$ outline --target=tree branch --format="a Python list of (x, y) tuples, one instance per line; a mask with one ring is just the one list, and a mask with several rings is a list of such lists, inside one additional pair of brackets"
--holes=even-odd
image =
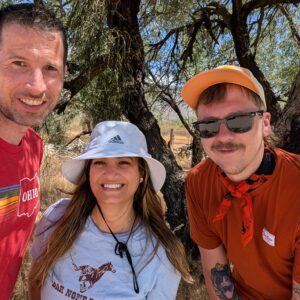
[[(64, 88), (68, 90), (70, 94), (66, 97), (56, 105), (55, 109), (58, 114), (60, 114), (64, 112), (66, 108), (70, 103), (70, 102), (75, 95), (82, 89), (94, 78), (99, 74), (101, 70), (101, 66), (105, 65), (106, 63), (105, 59), (102, 57), (98, 57), (94, 62), (88, 69), (84, 70), (78, 75), (70, 80), (65, 81), (64, 86)], [(76, 65), (74, 66), (73, 64), (71, 71), (70, 69), (70, 73), (76, 71)]]
[(82, 131), (82, 132), (78, 134), (65, 145), (66, 148), (68, 145), (69, 145), (75, 140), (79, 138), (84, 135), (91, 134), (91, 131)]
[(173, 97), (169, 92), (168, 89), (170, 87), (164, 87), (157, 81), (155, 76), (154, 75), (151, 71), (152, 70), (148, 70), (149, 74), (151, 77), (156, 86), (159, 88), (160, 92), (157, 98), (159, 98), (159, 97), (169, 105), (178, 116), (183, 125), (189, 133), (193, 138), (197, 138), (196, 137), (194, 133), (191, 129), (189, 125), (185, 120), (176, 102)]
[(181, 26), (173, 29), (169, 31), (163, 39), (158, 42), (153, 44), (149, 44), (150, 47), (161, 48), (170, 37), (178, 32), (182, 31), (188, 26), (186, 25), (182, 26)]
[[(229, 28), (231, 27), (231, 16), (227, 10), (225, 6), (221, 5), (217, 2), (212, 2), (206, 7), (201, 8), (193, 13), (193, 22), (185, 25), (174, 28), (167, 33), (165, 37), (158, 42), (148, 45), (151, 47), (155, 48), (155, 54), (152, 56), (154, 57), (163, 45), (174, 35), (178, 37), (179, 33), (185, 30), (192, 31), (191, 38), (187, 47), (185, 51), (187, 53), (182, 55), (182, 59), (190, 56), (191, 52), (191, 48), (193, 45), (198, 31), (203, 24), (206, 29), (212, 38), (213, 41), (216, 42), (216, 37), (212, 30), (212, 23), (216, 21), (221, 28), (225, 26)], [(212, 16), (215, 15), (222, 17), (223, 20), (211, 20), (210, 16)], [(199, 12), (201, 13), (200, 17), (195, 17)]]
[(34, 4), (37, 6), (44, 6), (43, 0), (34, 0)]
[(77, 76), (71, 80), (65, 82), (64, 87), (70, 91), (72, 97), (76, 94), (89, 82), (100, 73), (101, 67), (101, 66), (105, 66), (106, 62), (104, 58), (102, 57), (98, 57), (94, 62), (88, 69), (84, 70)]
[(189, 57), (192, 62), (193, 51), (193, 47), (196, 40), (196, 38), (197, 34), (201, 27), (202, 20), (198, 20), (198, 21), (194, 23), (193, 29), (189, 40), (187, 45), (180, 58), (180, 60), (183, 60), (183, 64), (185, 65), (185, 62)]
[(218, 2), (212, 2), (208, 4), (207, 9), (210, 9), (212, 6), (213, 8), (212, 12), (211, 10), (210, 13), (212, 15), (216, 15), (222, 17), (224, 23), (229, 30), (231, 30), (231, 15), (228, 11), (226, 7), (227, 6), (222, 5)]
[(251, 47), (255, 48), (254, 49), (253, 53), (254, 57), (256, 56), (256, 52), (258, 43), (261, 35), (263, 20), (265, 15), (264, 10), (264, 8), (261, 8), (260, 12), (260, 16), (258, 22), (257, 32), (256, 37)]
[(299, 47), (300, 45), (300, 37), (297, 31), (297, 29), (294, 24), (292, 19), (288, 12), (287, 7), (286, 9), (283, 5), (279, 5), (279, 8), (284, 16), (285, 16), (287, 20), (292, 34), (295, 40), (298, 45)]
[(248, 16), (253, 10), (260, 8), (264, 8), (268, 6), (279, 4), (299, 4), (299, 0), (253, 0), (249, 2), (248, 2), (243, 5), (241, 9), (244, 16)]

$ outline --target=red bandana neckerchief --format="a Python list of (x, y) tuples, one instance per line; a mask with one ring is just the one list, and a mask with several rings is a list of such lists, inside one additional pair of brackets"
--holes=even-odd
[[(219, 221), (223, 219), (228, 212), (234, 198), (238, 198), (241, 199), (242, 217), (242, 224), (241, 237), (243, 246), (245, 246), (251, 241), (253, 237), (254, 226), (253, 210), (252, 203), (252, 198), (249, 192), (257, 188), (265, 182), (268, 181), (264, 174), (253, 174), (252, 176), (236, 185), (232, 183), (225, 173), (218, 167), (218, 175), (221, 181), (229, 191), (224, 197), (220, 206), (213, 220), (213, 222)], [(264, 159), (266, 155), (275, 154), (271, 149), (265, 148)]]

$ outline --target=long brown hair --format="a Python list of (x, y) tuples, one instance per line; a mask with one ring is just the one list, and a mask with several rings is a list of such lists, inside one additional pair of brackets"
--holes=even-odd
[[(88, 177), (90, 164), (89, 160), (85, 171), (73, 192), (70, 202), (62, 217), (55, 223), (51, 226), (56, 226), (50, 235), (42, 252), (34, 264), (29, 279), (33, 283), (39, 287), (43, 285), (50, 269), (54, 266), (58, 259), (64, 255), (71, 247), (83, 229), (87, 219), (96, 204), (96, 200), (91, 190)], [(146, 228), (147, 235), (152, 242), (156, 236), (157, 241), (154, 245), (153, 255), (148, 259), (147, 264), (154, 257), (160, 244), (164, 247), (167, 256), (174, 268), (180, 272), (183, 279), (187, 282), (193, 281), (190, 275), (183, 245), (167, 226), (164, 217), (161, 201), (154, 189), (150, 176), (150, 172), (147, 164), (144, 159), (139, 159), (139, 168), (144, 180), (139, 186), (134, 196), (133, 209)]]

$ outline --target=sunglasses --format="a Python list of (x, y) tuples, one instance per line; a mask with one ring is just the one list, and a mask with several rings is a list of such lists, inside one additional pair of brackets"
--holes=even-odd
[(264, 110), (252, 112), (247, 113), (243, 113), (232, 116), (222, 119), (216, 120), (202, 121), (198, 121), (193, 123), (194, 128), (198, 131), (201, 138), (210, 138), (215, 136), (219, 133), (220, 125), (224, 123), (230, 132), (237, 133), (243, 133), (247, 132), (251, 130), (253, 125), (253, 118), (256, 116), (263, 116)]

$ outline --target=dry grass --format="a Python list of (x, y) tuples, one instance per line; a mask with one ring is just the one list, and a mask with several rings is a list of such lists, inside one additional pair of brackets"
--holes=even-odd
[[(62, 152), (64, 153), (51, 150), (47, 150), (44, 154), (43, 165), (41, 175), (41, 211), (43, 211), (52, 203), (58, 199), (65, 196), (59, 189), (67, 190), (71, 190), (72, 187), (63, 177), (60, 170), (62, 161), (63, 161), (68, 157), (68, 153)], [(190, 260), (191, 269), (191, 273), (195, 281), (192, 285), (181, 282), (177, 296), (177, 300), (203, 300), (209, 299), (204, 285), (204, 281), (200, 264), (200, 262)], [(24, 259), (22, 267), (15, 289), (12, 300), (27, 300), (27, 273), (30, 266), (30, 257), (29, 253), (30, 245), (28, 250)], [(191, 142), (190, 138), (187, 133), (187, 132), (181, 129), (174, 129), (175, 134), (173, 150), (175, 154), (179, 148)], [(177, 157), (177, 162), (187, 171), (190, 167), (190, 157), (183, 156)], [(166, 141), (169, 141), (169, 132), (167, 129), (163, 134)]]

